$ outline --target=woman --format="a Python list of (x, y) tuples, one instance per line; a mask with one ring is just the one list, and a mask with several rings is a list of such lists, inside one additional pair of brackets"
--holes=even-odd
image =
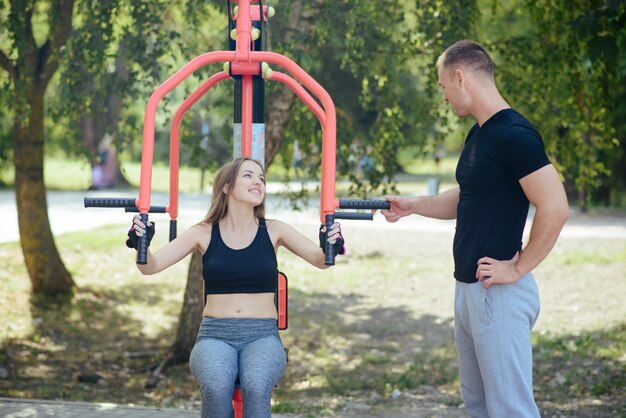
[[(244, 404), (244, 418), (259, 418), (270, 417), (270, 402), (272, 390), (282, 376), (286, 365), (286, 357), (276, 324), (277, 313), (274, 301), (274, 291), (278, 275), (276, 252), (281, 245), (318, 268), (328, 268), (324, 263), (323, 242), (326, 237), (324, 226), (320, 231), (320, 247), (280, 220), (266, 220), (264, 206), (266, 194), (264, 170), (257, 161), (247, 158), (239, 158), (220, 168), (214, 181), (211, 207), (203, 221), (195, 225), (153, 254), (148, 250), (147, 264), (137, 266), (143, 274), (155, 274), (176, 263), (196, 249), (203, 253), (203, 273), (206, 298), (202, 321), (190, 359), (191, 372), (198, 383), (202, 394), (202, 418), (225, 417), (232, 415), (232, 397), (235, 381), (239, 378)], [(145, 226), (136, 215), (129, 233), (128, 247), (135, 248), (138, 237), (146, 233)], [(344, 249), (339, 224), (335, 223), (328, 234), (327, 240), (333, 244), (336, 254), (344, 254)], [(154, 225), (148, 224), (148, 240), (154, 233)]]

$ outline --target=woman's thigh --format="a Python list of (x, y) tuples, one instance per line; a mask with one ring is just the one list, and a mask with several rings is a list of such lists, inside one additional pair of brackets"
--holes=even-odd
[(191, 373), (202, 389), (210, 386), (223, 388), (224, 390), (232, 393), (238, 372), (238, 355), (236, 350), (230, 345), (221, 341), (213, 339), (200, 339), (194, 346), (190, 355), (190, 365)]
[(284, 372), (286, 365), (286, 354), (280, 338), (276, 335), (271, 335), (251, 342), (242, 347), (240, 351), (239, 366), (239, 375), (242, 388), (249, 385), (259, 387), (272, 388), (278, 383)]

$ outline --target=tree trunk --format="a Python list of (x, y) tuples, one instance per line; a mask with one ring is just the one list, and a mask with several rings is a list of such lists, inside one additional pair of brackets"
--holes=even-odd
[(202, 254), (194, 250), (188, 270), (188, 277), (184, 297), (183, 306), (180, 313), (177, 334), (174, 342), (163, 359), (151, 367), (152, 374), (147, 380), (144, 386), (146, 388), (156, 388), (165, 377), (163, 373), (167, 366), (188, 362), (202, 319), (202, 314), (204, 306), (204, 292), (202, 274)]
[(286, 86), (282, 86), (276, 94), (272, 95), (271, 100), (271, 105), (267, 108), (266, 112), (268, 119), (266, 126), (265, 164), (266, 168), (270, 166), (277, 154), (282, 144), (284, 136), (284, 129), (290, 117), (290, 112), (295, 100), (295, 95), (290, 88)]
[[(109, 180), (105, 187), (127, 186), (130, 184), (120, 169), (118, 154), (119, 130), (123, 104), (121, 93), (118, 89), (110, 88), (103, 92), (91, 82), (87, 88), (91, 93), (90, 113), (82, 116), (80, 120), (82, 139), (90, 153), (90, 161), (92, 169), (92, 187), (101, 189), (100, 178), (95, 178), (96, 173), (103, 175), (96, 168), (106, 172), (106, 176)], [(125, 56), (126, 42), (121, 39), (115, 63), (115, 72), (106, 75), (103, 82), (107, 85), (113, 84), (118, 80), (126, 82), (129, 76), (129, 71), (126, 64)], [(105, 165), (101, 160), (101, 154), (107, 152), (112, 147), (110, 160)], [(98, 95), (103, 95), (102, 100)]]
[(176, 339), (170, 350), (171, 355), (170, 360), (173, 364), (187, 362), (191, 351), (194, 345), (196, 337), (202, 318), (202, 314), (204, 306), (204, 293), (202, 273), (202, 255), (199, 251), (194, 251), (189, 265), (187, 282), (184, 297), (183, 306), (180, 315)]
[(13, 129), (13, 137), (15, 176), (15, 189), (21, 245), (27, 270), (31, 280), (33, 294), (45, 296), (58, 296), (71, 294), (75, 284), (70, 274), (62, 262), (54, 241), (48, 216), (46, 192), (43, 169), (44, 159), (44, 116), (43, 103), (45, 89), (32, 88), (28, 94), (29, 113), (26, 117), (17, 119)]
[(44, 160), (44, 97), (47, 85), (59, 67), (58, 53), (63, 49), (72, 29), (73, 0), (57, 0), (50, 8), (50, 37), (39, 48), (33, 33), (32, 20), (34, 8), (31, 2), (11, 2), (11, 16), (15, 17), (9, 30), (16, 40), (15, 46), (23, 59), (12, 62), (0, 50), (0, 64), (9, 73), (14, 89), (12, 100), (15, 102), (16, 109), (12, 132), (13, 158), (15, 170), (15, 188), (20, 240), (26, 266), (32, 285), (32, 292), (35, 296), (54, 297), (71, 295), (75, 284), (70, 274), (65, 267), (56, 248), (49, 221), (43, 168)]
[[(267, 119), (266, 128), (265, 161), (265, 166), (269, 168), (280, 148), (283, 142), (285, 127), (291, 115), (291, 109), (295, 103), (296, 97), (295, 93), (287, 86), (281, 86), (274, 94), (270, 95), (266, 101), (266, 115)], [(303, 6), (301, 2), (293, 2), (290, 7), (287, 24), (284, 30), (283, 43), (288, 44), (296, 37), (305, 32), (314, 30), (311, 22), (314, 18), (309, 10), (303, 10)], [(306, 46), (300, 45), (299, 49), (306, 52)], [(267, 48), (271, 50), (271, 39)]]

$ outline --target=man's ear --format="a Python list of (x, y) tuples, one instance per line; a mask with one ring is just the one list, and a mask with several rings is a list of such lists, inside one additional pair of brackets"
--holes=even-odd
[(453, 77), (454, 82), (461, 86), (465, 83), (465, 75), (463, 71), (461, 69), (457, 68), (454, 72)]

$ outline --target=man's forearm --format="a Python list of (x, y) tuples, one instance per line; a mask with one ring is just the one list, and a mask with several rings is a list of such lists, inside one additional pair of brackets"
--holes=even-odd
[(457, 215), (457, 208), (459, 200), (460, 187), (456, 187), (431, 197), (419, 197), (414, 199), (412, 203), (413, 212), (416, 214), (427, 217), (439, 219), (456, 219)]
[(569, 214), (567, 210), (556, 210), (550, 211), (537, 209), (530, 232), (528, 244), (521, 253), (519, 258), (515, 264), (515, 269), (520, 278), (531, 271), (542, 262), (553, 248), (564, 225), (568, 218)]

